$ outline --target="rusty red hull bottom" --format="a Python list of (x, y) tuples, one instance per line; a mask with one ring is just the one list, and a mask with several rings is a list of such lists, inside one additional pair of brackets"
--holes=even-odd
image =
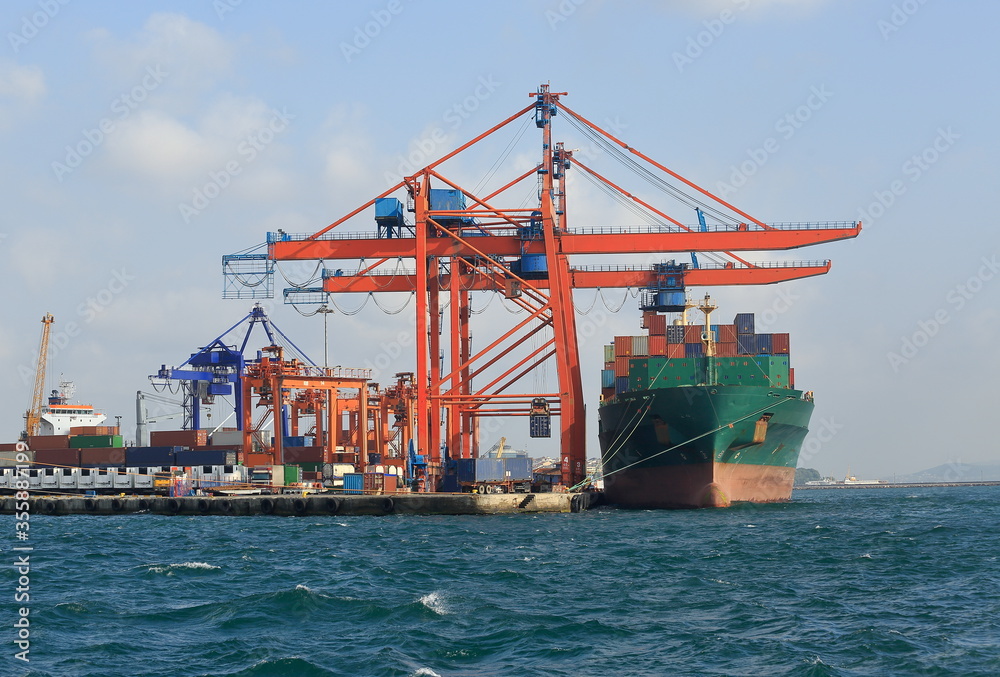
[(689, 508), (726, 507), (735, 502), (778, 502), (790, 500), (796, 470), (792, 467), (706, 462), (697, 464), (645, 467), (621, 471), (605, 478), (605, 494), (609, 503), (631, 508)]

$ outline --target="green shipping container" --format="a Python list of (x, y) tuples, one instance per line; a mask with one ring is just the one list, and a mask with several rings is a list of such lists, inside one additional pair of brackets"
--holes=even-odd
[(322, 472), (324, 463), (301, 463), (297, 466), (304, 472)]
[(296, 484), (301, 482), (301, 474), (302, 470), (299, 466), (287, 465), (284, 468), (284, 485)]
[(614, 344), (604, 345), (604, 362), (614, 362), (615, 358)]
[(78, 449), (89, 448), (120, 448), (124, 447), (123, 437), (120, 435), (76, 435), (69, 438), (69, 444), (70, 448)]

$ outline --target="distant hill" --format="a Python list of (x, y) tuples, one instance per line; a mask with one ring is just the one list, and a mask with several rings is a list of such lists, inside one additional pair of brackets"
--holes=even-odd
[(897, 475), (894, 479), (898, 482), (960, 482), (983, 481), (1000, 481), (1000, 464), (976, 464), (951, 463), (941, 465), (908, 475)]

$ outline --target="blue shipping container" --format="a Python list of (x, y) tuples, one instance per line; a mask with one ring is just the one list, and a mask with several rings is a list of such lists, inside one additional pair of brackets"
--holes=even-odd
[(748, 355), (756, 353), (756, 338), (754, 334), (737, 334), (737, 351), (739, 355)]
[(236, 454), (234, 451), (220, 450), (182, 450), (175, 453), (175, 465), (180, 466), (226, 465), (236, 465)]
[(700, 343), (685, 343), (685, 357), (693, 357), (700, 356), (704, 354), (704, 344), (699, 342)]
[(354, 494), (362, 494), (364, 487), (364, 475), (361, 473), (345, 473), (343, 476), (343, 488), (345, 493)]
[(458, 479), (456, 475), (446, 475), (441, 478), (439, 489), (441, 492), (452, 493), (457, 493), (461, 491), (461, 488), (458, 482)]
[(615, 373), (614, 369), (604, 369), (601, 374), (602, 382), (602, 388), (609, 388), (615, 386)]
[(531, 480), (533, 475), (532, 468), (532, 459), (528, 457), (513, 457), (501, 459), (503, 463), (504, 478), (508, 480), (515, 481)]
[(755, 353), (758, 354), (768, 355), (772, 354), (772, 334), (756, 334)]
[(131, 467), (144, 466), (171, 466), (176, 465), (175, 460), (175, 456), (177, 452), (183, 450), (183, 447), (163, 446), (159, 447), (132, 447), (126, 448), (125, 453), (126, 465)]
[(738, 334), (753, 334), (755, 331), (754, 313), (741, 313), (736, 315), (734, 322)]
[(479, 482), (495, 482), (504, 480), (504, 459), (490, 458), (480, 458), (470, 459), (464, 458), (456, 460), (458, 481), (462, 483), (471, 484)]
[(615, 382), (616, 394), (621, 394), (628, 391), (629, 379), (626, 375), (621, 377), (617, 377)]
[(550, 415), (542, 414), (536, 415), (529, 415), (529, 435), (533, 438), (546, 438), (551, 437), (551, 420)]

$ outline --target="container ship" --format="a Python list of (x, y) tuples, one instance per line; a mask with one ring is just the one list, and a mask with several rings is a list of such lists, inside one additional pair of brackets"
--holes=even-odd
[(796, 390), (790, 361), (789, 334), (756, 333), (753, 313), (738, 313), (731, 325), (711, 324), (711, 314), (716, 308), (708, 295), (698, 307), (704, 314), (704, 324), (687, 324), (688, 302), (677, 319), (668, 323), (669, 313), (645, 312), (642, 319), (646, 335), (616, 337), (613, 344), (606, 346), (599, 414), (599, 435), (607, 502), (630, 508), (684, 508), (725, 507), (734, 502), (773, 502), (790, 500), (798, 457), (814, 406), (812, 393)]

